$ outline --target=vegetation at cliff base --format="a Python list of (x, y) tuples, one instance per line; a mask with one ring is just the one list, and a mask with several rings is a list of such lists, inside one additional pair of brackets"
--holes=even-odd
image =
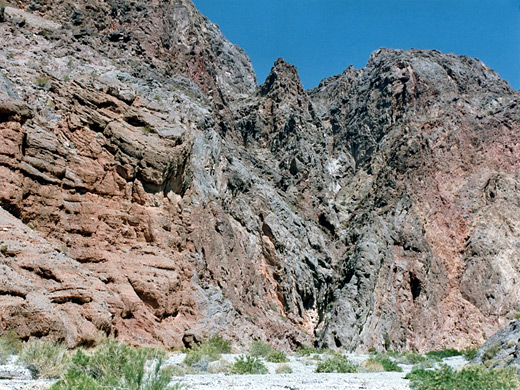
[(207, 362), (219, 360), (222, 353), (230, 353), (231, 349), (231, 343), (222, 339), (222, 337), (218, 336), (214, 336), (206, 341), (199, 344), (190, 349), (186, 350), (186, 356), (184, 360), (184, 363), (189, 366), (193, 366), (198, 363), (203, 361)]
[(69, 353), (64, 345), (47, 340), (33, 339), (24, 344), (23, 344), (20, 355), (20, 360), (26, 364), (34, 370), (38, 378), (58, 378), (65, 370), (70, 360)]
[(107, 340), (90, 353), (80, 349), (76, 351), (67, 370), (51, 388), (51, 390), (99, 390), (103, 389), (126, 390), (174, 390), (182, 388), (181, 384), (170, 385), (171, 374), (163, 368), (162, 351), (148, 348), (134, 348), (114, 340)]
[(233, 366), (231, 371), (236, 374), (242, 375), (249, 374), (267, 374), (268, 371), (264, 363), (257, 357), (248, 355), (246, 356), (241, 355), (237, 358), (235, 358), (235, 362)]
[(405, 378), (410, 380), (410, 385), (412, 389), (417, 390), (515, 390), (519, 389), (519, 379), (514, 368), (508, 368), (488, 369), (483, 366), (473, 365), (467, 366), (458, 371), (444, 364), (441, 368), (435, 370), (421, 369), (417, 369), (407, 374)]
[(354, 373), (358, 372), (358, 366), (350, 362), (350, 361), (344, 354), (338, 353), (329, 357), (324, 360), (319, 362), (316, 368), (316, 373)]
[(268, 344), (258, 340), (252, 342), (250, 348), (250, 355), (252, 356), (261, 357), (265, 358), (268, 362), (277, 363), (284, 363), (289, 361), (285, 353), (274, 348)]

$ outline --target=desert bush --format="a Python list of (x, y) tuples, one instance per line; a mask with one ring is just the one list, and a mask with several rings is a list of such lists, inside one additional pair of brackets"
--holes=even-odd
[(410, 380), (410, 385), (412, 389), (419, 390), (515, 390), (519, 388), (519, 379), (514, 368), (488, 369), (482, 366), (467, 366), (458, 371), (444, 364), (441, 368), (434, 370), (417, 369), (407, 374), (405, 378)]
[(382, 365), (384, 369), (384, 371), (393, 372), (402, 372), (403, 370), (396, 362), (391, 359), (387, 357), (384, 357), (379, 360), (378, 360)]
[[(52, 386), (50, 390), (96, 390), (100, 389), (127, 390), (172, 390), (182, 388), (181, 384), (169, 385), (172, 375), (168, 370), (163, 369), (163, 361), (161, 357), (157, 357), (161, 352), (154, 349), (144, 348), (133, 348), (113, 340), (107, 340), (89, 355), (80, 349), (72, 356), (70, 365), (64, 375)], [(152, 360), (151, 365), (147, 371), (146, 362)]]
[(295, 353), (300, 356), (309, 356), (315, 354), (322, 354), (326, 353), (329, 354), (333, 354), (334, 352), (333, 350), (326, 348), (318, 348), (313, 346), (307, 345), (303, 345), (296, 348)]
[(413, 351), (409, 351), (399, 354), (395, 357), (396, 361), (401, 364), (419, 364), (419, 363), (427, 361), (428, 359), (427, 357), (423, 355)]
[(371, 358), (364, 362), (364, 365), (369, 371), (374, 372), (386, 371), (391, 372), (403, 372), (402, 368), (397, 364), (397, 362), (392, 359), (385, 354), (376, 354)]
[(262, 341), (258, 340), (252, 342), (250, 346), (249, 353), (251, 356), (260, 357), (267, 357), (267, 355), (271, 352), (272, 348), (270, 345)]
[(282, 364), (277, 367), (275, 371), (277, 375), (278, 374), (289, 374), (293, 373), (293, 372), (292, 368), (288, 365), (286, 364)]
[(228, 361), (224, 359), (220, 359), (220, 360), (213, 362), (212, 363), (208, 365), (208, 372), (213, 374), (220, 373), (224, 373), (226, 374), (231, 372), (232, 368), (232, 364)]
[(309, 356), (309, 355), (318, 353), (317, 351), (316, 353), (316, 348), (312, 346), (308, 345), (302, 345), (298, 347), (297, 347), (295, 351), (297, 355), (304, 356)]
[(264, 364), (258, 357), (254, 356), (247, 355), (247, 356), (242, 355), (237, 358), (235, 358), (235, 362), (232, 367), (231, 371), (236, 374), (244, 375), (245, 374), (267, 374), (268, 370)]
[(279, 351), (275, 349), (273, 349), (267, 354), (266, 359), (268, 362), (277, 363), (284, 363), (289, 361), (288, 357), (287, 356), (283, 351)]
[(231, 342), (229, 341), (224, 340), (221, 336), (212, 336), (207, 342), (208, 344), (212, 346), (222, 354), (226, 354), (231, 352)]
[(428, 357), (442, 359), (461, 355), (463, 354), (459, 351), (455, 349), (445, 349), (441, 350), (436, 350), (427, 352), (426, 355)]
[(358, 368), (355, 364), (351, 363), (349, 359), (344, 355), (338, 353), (331, 356), (322, 361), (319, 362), (315, 371), (318, 373), (334, 373), (332, 372), (341, 373), (356, 373)]
[(33, 339), (24, 344), (23, 344), (20, 356), (20, 360), (35, 370), (38, 378), (57, 378), (65, 371), (70, 359), (68, 352), (65, 346), (60, 343), (37, 339)]
[(5, 364), (8, 358), (13, 355), (20, 353), (22, 346), (22, 342), (14, 333), (8, 332), (0, 337), (0, 364)]
[(362, 364), (363, 367), (366, 371), (371, 372), (384, 372), (385, 368), (383, 367), (382, 363), (372, 358), (371, 358), (367, 360), (365, 360)]
[(278, 363), (283, 363), (289, 361), (289, 360), (284, 352), (277, 350), (271, 346), (266, 343), (262, 341), (257, 340), (252, 343), (250, 347), (250, 351), (249, 352), (250, 356), (263, 357), (269, 362)]
[(224, 340), (219, 336), (214, 336), (208, 340), (195, 346), (193, 348), (186, 351), (186, 356), (183, 362), (189, 366), (205, 361), (208, 362), (215, 361), (220, 359), (222, 353), (229, 353), (231, 350), (231, 346), (230, 342)]
[(467, 347), (462, 353), (466, 360), (470, 361), (475, 357), (477, 353), (479, 348), (474, 346), (469, 346), (471, 347)]

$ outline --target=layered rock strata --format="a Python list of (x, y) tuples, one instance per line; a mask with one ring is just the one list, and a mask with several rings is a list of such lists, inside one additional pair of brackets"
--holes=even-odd
[(51, 336), (73, 346), (93, 343), (100, 331), (134, 343), (182, 347), (216, 332), (243, 344), (259, 338), (287, 348), (310, 342), (351, 349), (463, 347), (483, 340), (520, 310), (519, 226), (520, 212), (518, 195), (520, 95), (480, 60), (423, 50), (377, 50), (362, 70), (347, 68), (342, 74), (323, 80), (317, 88), (305, 92), (295, 67), (279, 58), (264, 83), (258, 87), (249, 58), (186, 0), (139, 2), (15, 1), (4, 10), (0, 30), (0, 136), (1, 220), (7, 230), (0, 230), (2, 272), (0, 298), (0, 330), (15, 330), (22, 337)]

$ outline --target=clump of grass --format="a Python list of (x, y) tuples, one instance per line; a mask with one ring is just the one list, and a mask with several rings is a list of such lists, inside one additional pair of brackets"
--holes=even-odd
[(10, 356), (14, 355), (19, 354), (22, 348), (22, 342), (12, 331), (0, 336), (0, 364), (5, 364)]
[(289, 361), (288, 357), (287, 356), (283, 351), (280, 351), (273, 349), (267, 354), (266, 359), (268, 362), (277, 363), (284, 363)]
[(272, 347), (268, 344), (262, 341), (258, 340), (251, 342), (251, 344), (249, 349), (249, 353), (251, 356), (260, 357), (258, 356), (265, 357), (272, 351)]
[(224, 359), (221, 359), (215, 362), (214, 362), (210, 365), (208, 365), (208, 372), (214, 374), (219, 373), (223, 373), (227, 374), (231, 372), (232, 366), (228, 361)]
[(467, 347), (462, 353), (466, 360), (471, 361), (476, 355), (478, 351), (478, 347), (470, 346), (471, 347)]
[(281, 364), (275, 369), (276, 374), (289, 374), (293, 373), (293, 371), (291, 367), (289, 365), (285, 364)]
[(364, 362), (364, 365), (369, 371), (374, 372), (386, 371), (391, 372), (403, 372), (402, 368), (398, 365), (396, 361), (391, 358), (386, 354), (374, 354), (373, 357)]
[(445, 349), (441, 350), (436, 350), (427, 352), (426, 355), (428, 357), (442, 359), (462, 355), (462, 352), (459, 351), (455, 349)]
[(309, 356), (315, 354), (332, 353), (332, 350), (331, 350), (327, 348), (317, 348), (313, 346), (307, 345), (303, 345), (296, 348), (296, 354), (300, 356)]
[(331, 356), (322, 361), (319, 362), (315, 371), (315, 372), (320, 373), (354, 373), (358, 372), (358, 366), (350, 362), (350, 360), (343, 354), (338, 353)]
[(184, 360), (184, 363), (189, 366), (192, 366), (197, 363), (204, 361), (208, 362), (213, 361), (219, 360), (222, 353), (229, 353), (231, 350), (231, 343), (222, 339), (223, 338), (219, 336), (215, 336), (204, 342), (199, 344), (192, 348), (186, 351), (186, 356)]
[(236, 374), (242, 375), (249, 374), (267, 374), (268, 371), (265, 365), (258, 357), (248, 355), (246, 356), (242, 355), (237, 358), (235, 358), (235, 362), (232, 367), (231, 371)]
[(50, 85), (50, 81), (49, 77), (48, 77), (42, 76), (44, 77), (37, 77), (35, 80), (35, 85), (40, 88), (48, 88)]
[(289, 360), (284, 352), (277, 350), (271, 346), (266, 343), (262, 341), (257, 340), (251, 344), (249, 354), (252, 356), (265, 358), (268, 362), (281, 363), (288, 362)]
[(385, 357), (379, 360), (379, 361), (382, 365), (384, 369), (384, 371), (393, 372), (402, 372), (403, 370), (397, 363), (389, 358)]
[(401, 354), (397, 354), (396, 359), (398, 363), (403, 364), (418, 364), (427, 361), (428, 359), (427, 357), (423, 355), (413, 351), (408, 351)]
[(372, 358), (365, 360), (362, 364), (363, 367), (366, 371), (371, 372), (384, 372), (385, 368), (383, 367), (382, 363)]
[(514, 368), (488, 369), (482, 366), (467, 366), (458, 371), (444, 364), (441, 368), (434, 370), (416, 369), (406, 375), (405, 378), (410, 380), (410, 385), (412, 389), (419, 390), (499, 390), (515, 390), (519, 389), (519, 379)]
[(65, 346), (60, 343), (57, 343), (45, 340), (33, 339), (23, 345), (20, 355), (20, 360), (34, 369), (38, 378), (43, 378), (50, 379), (57, 378), (65, 371), (70, 359), (69, 355)]
[[(50, 390), (87, 390), (116, 389), (139, 390), (170, 390), (182, 388), (180, 384), (169, 386), (172, 376), (169, 370), (163, 369), (162, 353), (158, 350), (147, 348), (134, 348), (109, 339), (102, 343), (96, 350), (89, 354), (80, 349), (73, 355), (68, 369), (59, 380), (52, 386)], [(146, 370), (146, 363), (151, 360), (152, 362), (150, 369)]]
[(483, 355), (483, 360), (490, 360), (494, 358), (500, 350), (500, 345), (498, 344), (496, 344), (491, 346), (486, 350), (485, 351)]

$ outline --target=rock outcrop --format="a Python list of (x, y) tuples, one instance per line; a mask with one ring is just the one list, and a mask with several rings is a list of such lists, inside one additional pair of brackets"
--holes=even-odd
[(486, 341), (478, 351), (471, 363), (476, 364), (483, 364), (487, 367), (500, 368), (510, 366), (514, 366), (519, 374), (520, 372), (520, 321), (515, 321), (500, 330)]
[(295, 67), (280, 58), (259, 88), (249, 58), (186, 0), (140, 2), (110, 1), (55, 2), (19, 0), (6, 7), (0, 25), (0, 166), (0, 217), (7, 230), (1, 231), (0, 330), (13, 330), (22, 337), (47, 336), (66, 341), (69, 346), (94, 343), (99, 331), (135, 343), (182, 347), (216, 332), (241, 344), (260, 338), (286, 348), (312, 342), (353, 349), (461, 347), (482, 341), (520, 310), (519, 289), (519, 151), (520, 95), (479, 60), (424, 50), (378, 50), (361, 71), (350, 68), (305, 92)]

